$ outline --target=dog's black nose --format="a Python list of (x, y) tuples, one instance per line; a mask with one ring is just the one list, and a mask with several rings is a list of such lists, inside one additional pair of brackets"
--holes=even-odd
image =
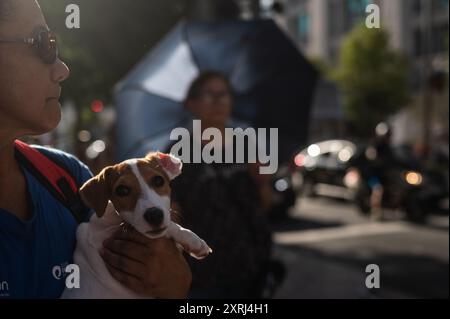
[(160, 208), (154, 207), (146, 210), (144, 214), (144, 218), (150, 225), (155, 226), (159, 226), (162, 222), (164, 217), (164, 213), (163, 212)]

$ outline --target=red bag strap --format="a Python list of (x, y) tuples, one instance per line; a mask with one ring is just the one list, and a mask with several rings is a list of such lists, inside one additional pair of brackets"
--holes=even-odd
[(78, 193), (78, 188), (72, 176), (65, 170), (56, 164), (51, 160), (40, 152), (27, 144), (19, 140), (16, 140), (15, 143), (16, 150), (20, 152), (27, 160), (31, 162), (36, 170), (44, 176), (51, 185), (61, 196), (65, 197), (64, 192), (60, 189), (58, 182), (63, 176), (68, 182), (70, 187), (74, 193)]

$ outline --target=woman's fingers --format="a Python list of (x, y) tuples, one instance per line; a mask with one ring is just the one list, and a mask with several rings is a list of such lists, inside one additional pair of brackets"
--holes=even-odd
[(100, 253), (105, 263), (115, 268), (116, 269), (128, 274), (138, 279), (144, 278), (146, 275), (146, 268), (143, 263), (118, 253), (108, 248), (104, 248)]
[(150, 253), (148, 247), (139, 243), (132, 241), (125, 240), (121, 239), (113, 238), (104, 243), (104, 248), (109, 250), (117, 255), (121, 255), (140, 263), (145, 264), (149, 258)]
[(105, 262), (105, 264), (108, 270), (112, 276), (114, 278), (119, 282), (131, 290), (138, 294), (142, 294), (147, 291), (149, 290), (144, 287), (144, 286), (143, 282), (137, 278), (127, 273), (120, 270)]
[(131, 225), (128, 225), (123, 227), (114, 233), (109, 240), (116, 239), (135, 242), (135, 243), (147, 246), (149, 245), (151, 240), (134, 229)]
[(122, 231), (117, 232), (109, 239), (104, 242), (104, 249), (101, 253), (107, 267), (115, 279), (130, 289), (141, 295), (163, 298), (182, 298), (186, 297), (191, 283), (192, 277), (188, 264), (172, 239), (165, 237), (154, 239), (149, 239), (139, 233), (130, 226), (126, 231)]
[(176, 247), (172, 240), (166, 237), (155, 238), (153, 239), (149, 238), (135, 230), (130, 224), (123, 229), (117, 231), (108, 239), (104, 243), (104, 245), (108, 245), (109, 242), (116, 240), (120, 240), (128, 242), (131, 242), (142, 245), (148, 248), (149, 254), (154, 255), (159, 255), (162, 253), (172, 252), (174, 247)]

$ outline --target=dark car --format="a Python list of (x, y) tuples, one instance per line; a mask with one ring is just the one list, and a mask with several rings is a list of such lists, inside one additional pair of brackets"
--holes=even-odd
[(295, 156), (294, 161), (296, 168), (296, 180), (299, 180), (298, 187), (300, 194), (307, 196), (323, 195), (348, 199), (353, 201), (355, 194), (355, 185), (358, 181), (358, 173), (348, 169), (351, 158), (357, 153), (358, 149), (356, 144), (347, 140), (328, 140), (310, 145)]
[[(371, 169), (370, 161), (354, 161), (355, 167), (350, 169), (356, 169), (361, 171), (361, 178), (358, 184), (355, 201), (362, 213), (369, 213), (371, 209), (370, 205), (372, 188), (371, 181), (374, 178), (384, 180), (383, 185), (383, 195), (381, 204), (384, 209), (397, 210), (404, 211), (408, 220), (418, 223), (422, 223), (426, 222), (427, 216), (431, 214), (441, 213), (448, 214), (448, 179), (444, 169), (437, 169), (432, 165), (421, 162), (414, 155), (409, 146), (400, 145), (392, 148), (394, 157), (390, 159), (381, 172), (378, 170)], [(365, 156), (368, 157), (368, 152), (365, 152)]]

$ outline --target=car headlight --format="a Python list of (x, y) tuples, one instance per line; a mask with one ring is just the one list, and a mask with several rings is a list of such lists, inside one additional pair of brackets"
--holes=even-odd
[(349, 169), (345, 176), (344, 177), (343, 181), (345, 186), (346, 186), (349, 188), (357, 188), (358, 184), (359, 184), (360, 178), (359, 172), (355, 169)]
[(294, 162), (297, 167), (301, 167), (304, 166), (305, 162), (305, 157), (304, 155), (300, 153), (301, 154), (296, 155), (294, 159)]
[(423, 179), (422, 174), (419, 173), (414, 171), (409, 171), (405, 173), (404, 177), (406, 182), (411, 185), (416, 186), (422, 184)]

